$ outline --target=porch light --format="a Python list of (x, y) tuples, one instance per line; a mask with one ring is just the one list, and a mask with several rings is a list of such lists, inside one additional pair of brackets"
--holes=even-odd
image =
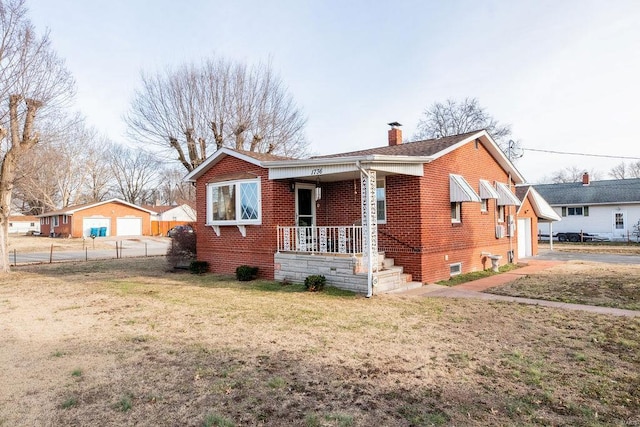
[(291, 193), (294, 193), (295, 191), (295, 181), (291, 180), (290, 182), (289, 180), (289, 189)]

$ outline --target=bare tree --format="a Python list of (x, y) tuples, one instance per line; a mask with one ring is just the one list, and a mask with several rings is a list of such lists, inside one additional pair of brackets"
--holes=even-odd
[(610, 171), (609, 174), (612, 178), (619, 179), (640, 178), (640, 161), (627, 163), (623, 162), (613, 167)]
[(437, 102), (426, 108), (417, 126), (417, 131), (413, 138), (422, 139), (439, 138), (484, 129), (489, 133), (504, 152), (508, 151), (511, 132), (510, 125), (502, 125), (490, 115), (481, 107), (477, 98), (466, 98), (460, 102), (449, 98), (443, 103)]
[(115, 183), (113, 192), (119, 197), (130, 203), (152, 203), (153, 193), (160, 168), (160, 164), (156, 157), (150, 154), (140, 150), (133, 150), (118, 144), (113, 144), (110, 149), (109, 162)]
[(51, 48), (48, 33), (41, 37), (37, 36), (31, 23), (26, 15), (27, 11), (23, 0), (2, 0), (0, 4), (0, 83), (0, 101), (6, 100), (7, 104), (0, 106), (0, 132), (2, 163), (0, 170), (0, 272), (9, 272), (8, 245), (8, 219), (10, 212), (17, 162), (39, 142), (39, 135), (35, 130), (37, 114), (62, 105), (72, 95), (74, 83), (71, 75)]
[(593, 169), (589, 170), (581, 169), (574, 165), (552, 172), (551, 175), (543, 178), (539, 183), (569, 183), (582, 182), (582, 179), (585, 172), (589, 174), (590, 180), (597, 180), (601, 179), (601, 173), (598, 171)]
[(177, 167), (171, 167), (163, 170), (160, 174), (159, 183), (155, 196), (157, 201), (163, 204), (170, 205), (175, 203), (180, 204), (187, 202), (195, 203), (195, 188), (189, 183), (183, 181), (184, 170)]
[(169, 158), (176, 158), (188, 172), (204, 161), (207, 155), (224, 146), (232, 147), (236, 149), (277, 154), (294, 157), (305, 154), (308, 147), (303, 135), (303, 130), (306, 120), (279, 78), (274, 73), (269, 65), (260, 64), (252, 67), (218, 58), (208, 60), (201, 64), (186, 65), (157, 74), (142, 74), (141, 88), (135, 92), (131, 108), (125, 120), (129, 126), (130, 137), (139, 142), (155, 144)]
[(103, 201), (107, 199), (113, 185), (113, 177), (109, 161), (109, 149), (111, 142), (105, 137), (98, 136), (94, 133), (91, 139), (84, 148), (83, 165), (85, 170), (84, 181), (81, 198), (81, 203), (90, 203)]

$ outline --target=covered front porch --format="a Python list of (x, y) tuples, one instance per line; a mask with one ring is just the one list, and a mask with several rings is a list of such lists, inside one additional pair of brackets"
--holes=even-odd
[(431, 159), (421, 157), (387, 156), (372, 155), (345, 158), (312, 159), (297, 161), (269, 162), (269, 180), (286, 180), (291, 192), (295, 194), (295, 224), (277, 225), (277, 248), (274, 258), (275, 279), (300, 282), (312, 274), (323, 274), (329, 284), (370, 295), (380, 292), (405, 287), (412, 279), (382, 253), (378, 253), (378, 234), (379, 208), (384, 209), (385, 195), (384, 180), (386, 176), (397, 175), (423, 176), (423, 164)]

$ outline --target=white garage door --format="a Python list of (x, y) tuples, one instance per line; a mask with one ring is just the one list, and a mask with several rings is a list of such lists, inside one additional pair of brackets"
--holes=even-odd
[[(102, 229), (105, 236), (110, 236), (110, 218), (100, 217), (89, 217), (87, 218), (83, 218), (83, 234), (86, 238), (93, 234), (96, 236), (100, 236), (100, 229)], [(103, 231), (106, 229), (106, 232)]]
[(125, 218), (117, 218), (117, 236), (138, 236), (142, 235), (142, 218), (138, 217), (129, 217)]
[(528, 257), (532, 256), (532, 246), (531, 223), (531, 218), (525, 218), (523, 219), (519, 219), (517, 224), (518, 228), (518, 258)]

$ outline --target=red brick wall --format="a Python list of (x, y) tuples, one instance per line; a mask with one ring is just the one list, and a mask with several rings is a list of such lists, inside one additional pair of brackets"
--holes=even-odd
[[(295, 221), (295, 204), (294, 193), (290, 192), (288, 182), (282, 181), (269, 181), (267, 170), (234, 157), (227, 156), (222, 159), (197, 180), (196, 192), (197, 204), (197, 247), (198, 259), (209, 262), (211, 272), (226, 274), (234, 274), (237, 267), (241, 265), (255, 266), (259, 268), (259, 276), (265, 278), (273, 278), (274, 273), (273, 258), (277, 245), (276, 225), (293, 225)], [(243, 237), (237, 226), (220, 226), (220, 236), (217, 236), (212, 227), (206, 226), (206, 184), (216, 176), (236, 173), (247, 172), (261, 178), (261, 203), (262, 225), (246, 225), (246, 237)]]

